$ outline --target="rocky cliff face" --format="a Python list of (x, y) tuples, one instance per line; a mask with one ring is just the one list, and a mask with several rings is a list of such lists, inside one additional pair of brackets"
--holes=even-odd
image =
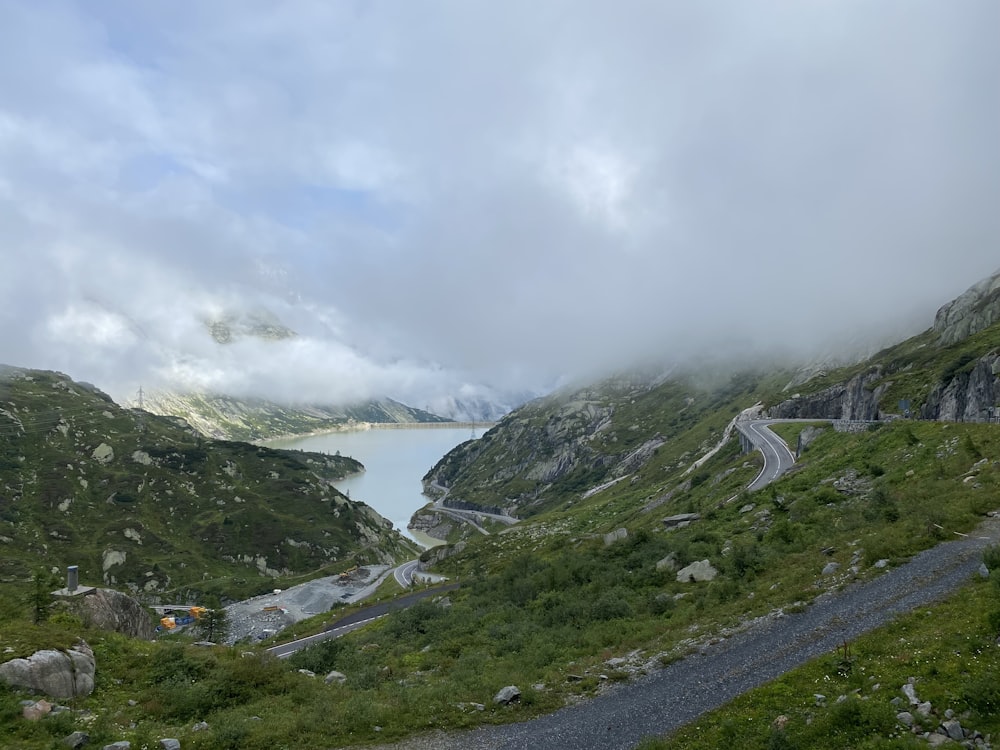
[(939, 383), (934, 387), (920, 411), (922, 418), (949, 421), (979, 422), (988, 420), (995, 415), (995, 409), (1000, 392), (1000, 354), (990, 353), (971, 363), (971, 368), (954, 373), (950, 380)]
[(933, 329), (939, 336), (940, 345), (948, 345), (956, 343), (1000, 321), (1000, 270), (992, 276), (977, 283), (957, 298), (941, 307), (936, 314)]
[(804, 418), (858, 420), (873, 420), (879, 418), (879, 402), (888, 384), (879, 382), (884, 378), (880, 368), (874, 368), (867, 372), (856, 376), (845, 383), (835, 385), (815, 393), (803, 396), (796, 395), (768, 410), (768, 417), (783, 419)]

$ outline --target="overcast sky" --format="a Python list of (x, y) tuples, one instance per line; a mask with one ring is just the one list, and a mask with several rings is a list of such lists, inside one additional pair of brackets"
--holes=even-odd
[[(380, 393), (413, 399), (424, 390), (485, 382), (501, 388), (542, 388), (562, 378), (654, 355), (668, 361), (701, 352), (791, 348), (804, 354), (930, 324), (936, 308), (1000, 266), (1000, 4), (993, 0), (720, 2), (615, 0), (270, 2), (213, 0), (209, 2), (0, 0), (0, 362), (61, 370), (121, 395), (158, 382), (245, 393), (255, 390), (334, 400)], [(202, 323), (225, 313), (267, 310), (301, 335), (279, 344), (246, 339), (220, 348)]]

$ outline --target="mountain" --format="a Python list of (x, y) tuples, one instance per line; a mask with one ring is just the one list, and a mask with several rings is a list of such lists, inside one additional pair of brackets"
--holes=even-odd
[[(1000, 273), (980, 282), (938, 311), (931, 329), (849, 366), (830, 369), (751, 371), (735, 374), (720, 384), (725, 375), (678, 369), (665, 379), (623, 376), (578, 389), (568, 389), (532, 402), (511, 412), (480, 440), (456, 447), (427, 474), (424, 483), (449, 488), (449, 500), (502, 509), (517, 516), (532, 515), (578, 498), (584, 492), (627, 477), (635, 484), (645, 475), (672, 470), (693, 459), (724, 434), (728, 422), (760, 399), (768, 417), (871, 420), (901, 415), (905, 411), (924, 419), (969, 422), (989, 421), (1000, 416)], [(664, 458), (677, 443), (681, 434), (687, 449)], [(795, 392), (788, 396), (788, 384), (794, 384)], [(787, 388), (777, 387), (783, 378)]]
[(502, 393), (486, 387), (478, 387), (462, 386), (458, 395), (441, 395), (429, 399), (425, 405), (425, 410), (457, 422), (495, 422), (517, 407), (538, 396), (540, 394), (523, 392), (511, 393)]
[(204, 435), (219, 439), (257, 441), (281, 436), (358, 427), (368, 423), (382, 424), (387, 423), (411, 424), (448, 422), (444, 417), (385, 398), (348, 406), (327, 406), (323, 405), (291, 406), (257, 398), (241, 399), (229, 396), (190, 393), (184, 394), (157, 391), (144, 396), (143, 407), (159, 415), (181, 417)]
[(203, 322), (212, 338), (219, 344), (229, 344), (244, 338), (255, 338), (267, 341), (275, 341), (296, 337), (297, 333), (283, 324), (279, 318), (268, 310), (262, 308), (254, 310), (230, 310), (213, 317), (204, 317)]
[(40, 565), (58, 568), (77, 563), (83, 583), (104, 583), (156, 598), (187, 592), (213, 592), (228, 599), (273, 588), (276, 580), (367, 562), (389, 562), (412, 554), (414, 547), (370, 507), (342, 496), (332, 482), (364, 468), (347, 457), (273, 450), (244, 443), (208, 440), (180, 420), (121, 407), (94, 387), (59, 373), (4, 367), (0, 371), (0, 579), (21, 581)]
[[(941, 566), (951, 585), (923, 572), (907, 581), (942, 597), (865, 636), (855, 628), (875, 622), (866, 616), (827, 620), (824, 637), (845, 639), (838, 647), (669, 737), (643, 739), (649, 750), (670, 747), (916, 747), (961, 725), (971, 737), (1000, 735), (997, 573), (1000, 557), (996, 547), (981, 556), (971, 542), (998, 536), (1000, 430), (968, 404), (986, 404), (997, 385), (992, 359), (1000, 349), (1000, 322), (987, 323), (989, 303), (965, 305), (978, 319), (954, 342), (933, 329), (843, 367), (689, 365), (665, 372), (627, 373), (532, 400), (501, 419), (482, 439), (465, 442), (446, 456), (424, 477), (427, 488), (445, 497), (437, 512), (474, 507), (513, 513), (521, 520), (513, 526), (481, 515), (472, 531), (422, 555), (427, 567), (462, 584), (284, 661), (254, 657), (257, 647), (201, 649), (173, 642), (137, 645), (92, 635), (100, 680), (85, 709), (117, 720), (93, 723), (101, 742), (177, 737), (214, 746), (271, 747), (293, 736), (303, 748), (397, 743), (413, 732), (432, 732), (416, 741), (458, 748), (472, 735), (445, 736), (438, 731), (529, 719), (601, 694), (607, 687), (668, 665), (698, 692), (703, 653), (737, 654), (740, 642), (793, 620), (805, 628), (793, 647), (813, 648), (809, 625), (837, 608), (855, 589), (946, 540), (958, 539), (964, 562)], [(64, 413), (75, 454), (52, 456), (47, 442), (7, 450), (0, 473), (19, 494), (40, 475), (94, 473), (116, 439), (109, 465), (135, 449), (166, 462), (213, 501), (166, 518), (188, 522), (192, 543), (203, 539), (201, 517), (230, 515), (239, 506), (217, 482), (236, 483), (218, 464), (213, 447), (201, 460), (195, 435), (177, 420), (149, 417), (150, 423), (174, 425), (188, 442), (158, 454), (142, 445), (142, 436), (96, 411), (89, 433)], [(816, 417), (773, 427), (801, 452), (794, 468), (762, 491), (746, 489), (762, 470), (760, 454), (746, 453), (733, 428), (740, 418), (771, 413)], [(71, 642), (81, 629), (61, 616), (32, 631), (10, 593), (0, 590), (0, 626), (20, 634), (11, 657), (31, 653), (23, 642)], [(32, 527), (0, 526), (9, 544), (53, 545), (73, 528), (62, 522), (58, 489)], [(140, 532), (131, 518), (127, 528), (85, 529), (99, 543), (118, 539), (137, 555), (156, 542), (152, 522)], [(603, 729), (589, 736), (566, 735), (590, 748), (620, 741), (635, 713), (605, 713), (595, 704)], [(238, 590), (242, 584), (208, 555), (198, 558), (199, 586)], [(0, 693), (2, 730), (28, 736), (17, 696)], [(317, 519), (317, 495), (306, 475), (280, 501), (291, 511), (297, 485), (313, 500), (293, 507), (298, 518)], [(894, 586), (908, 570), (894, 570), (879, 581), (891, 589), (882, 609), (902, 613), (913, 601)], [(902, 694), (933, 702), (928, 717), (903, 715)], [(331, 626), (329, 616), (298, 624), (296, 636)], [(121, 500), (97, 494), (90, 498), (94, 513)], [(239, 487), (240, 498), (254, 489), (270, 475), (257, 475)], [(59, 728), (87, 729), (83, 719), (67, 716)], [(40, 392), (86, 388), (46, 381)], [(726, 685), (746, 685), (740, 669), (728, 672)], [(973, 571), (983, 561), (980, 575), (963, 584), (957, 570)], [(48, 427), (49, 442), (66, 442), (62, 431)], [(643, 692), (667, 674), (628, 687)], [(899, 418), (900, 402), (907, 402), (912, 416), (933, 419)], [(25, 431), (30, 403), (15, 413)], [(164, 504), (189, 490), (174, 484)], [(195, 738), (188, 732), (195, 721), (208, 724)], [(884, 419), (832, 425), (830, 419)], [(25, 747), (51, 745), (48, 735)], [(253, 460), (238, 468), (249, 479)], [(294, 524), (292, 517), (260, 522)]]
[(572, 504), (589, 490), (628, 478), (635, 485), (641, 476), (654, 477), (691, 461), (726, 434), (727, 425), (745, 405), (753, 404), (761, 375), (741, 372), (708, 391), (696, 375), (678, 373), (666, 380), (623, 375), (581, 388), (567, 389), (529, 403), (511, 412), (479, 440), (462, 443), (439, 461), (424, 478), (425, 485), (449, 488), (449, 503), (466, 502), (524, 517)]

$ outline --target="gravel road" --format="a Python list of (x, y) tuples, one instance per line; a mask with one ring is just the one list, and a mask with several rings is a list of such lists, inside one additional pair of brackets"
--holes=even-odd
[(518, 750), (543, 747), (547, 750), (624, 750), (633, 748), (646, 736), (666, 734), (753, 688), (894, 619), (897, 615), (946, 597), (973, 575), (981, 563), (981, 549), (1000, 540), (1000, 517), (991, 517), (970, 536), (924, 551), (905, 564), (874, 579), (821, 597), (803, 613), (782, 616), (714, 645), (650, 675), (616, 687), (594, 699), (530, 721), (463, 732), (436, 732), (372, 750)]

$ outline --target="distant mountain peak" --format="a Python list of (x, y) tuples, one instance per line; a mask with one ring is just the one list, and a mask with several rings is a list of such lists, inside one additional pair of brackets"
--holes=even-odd
[(203, 319), (203, 321), (210, 335), (217, 343), (228, 344), (240, 339), (251, 337), (271, 341), (281, 340), (296, 337), (297, 333), (283, 324), (278, 317), (269, 311), (262, 309), (256, 311), (246, 312), (229, 311), (217, 317)]

